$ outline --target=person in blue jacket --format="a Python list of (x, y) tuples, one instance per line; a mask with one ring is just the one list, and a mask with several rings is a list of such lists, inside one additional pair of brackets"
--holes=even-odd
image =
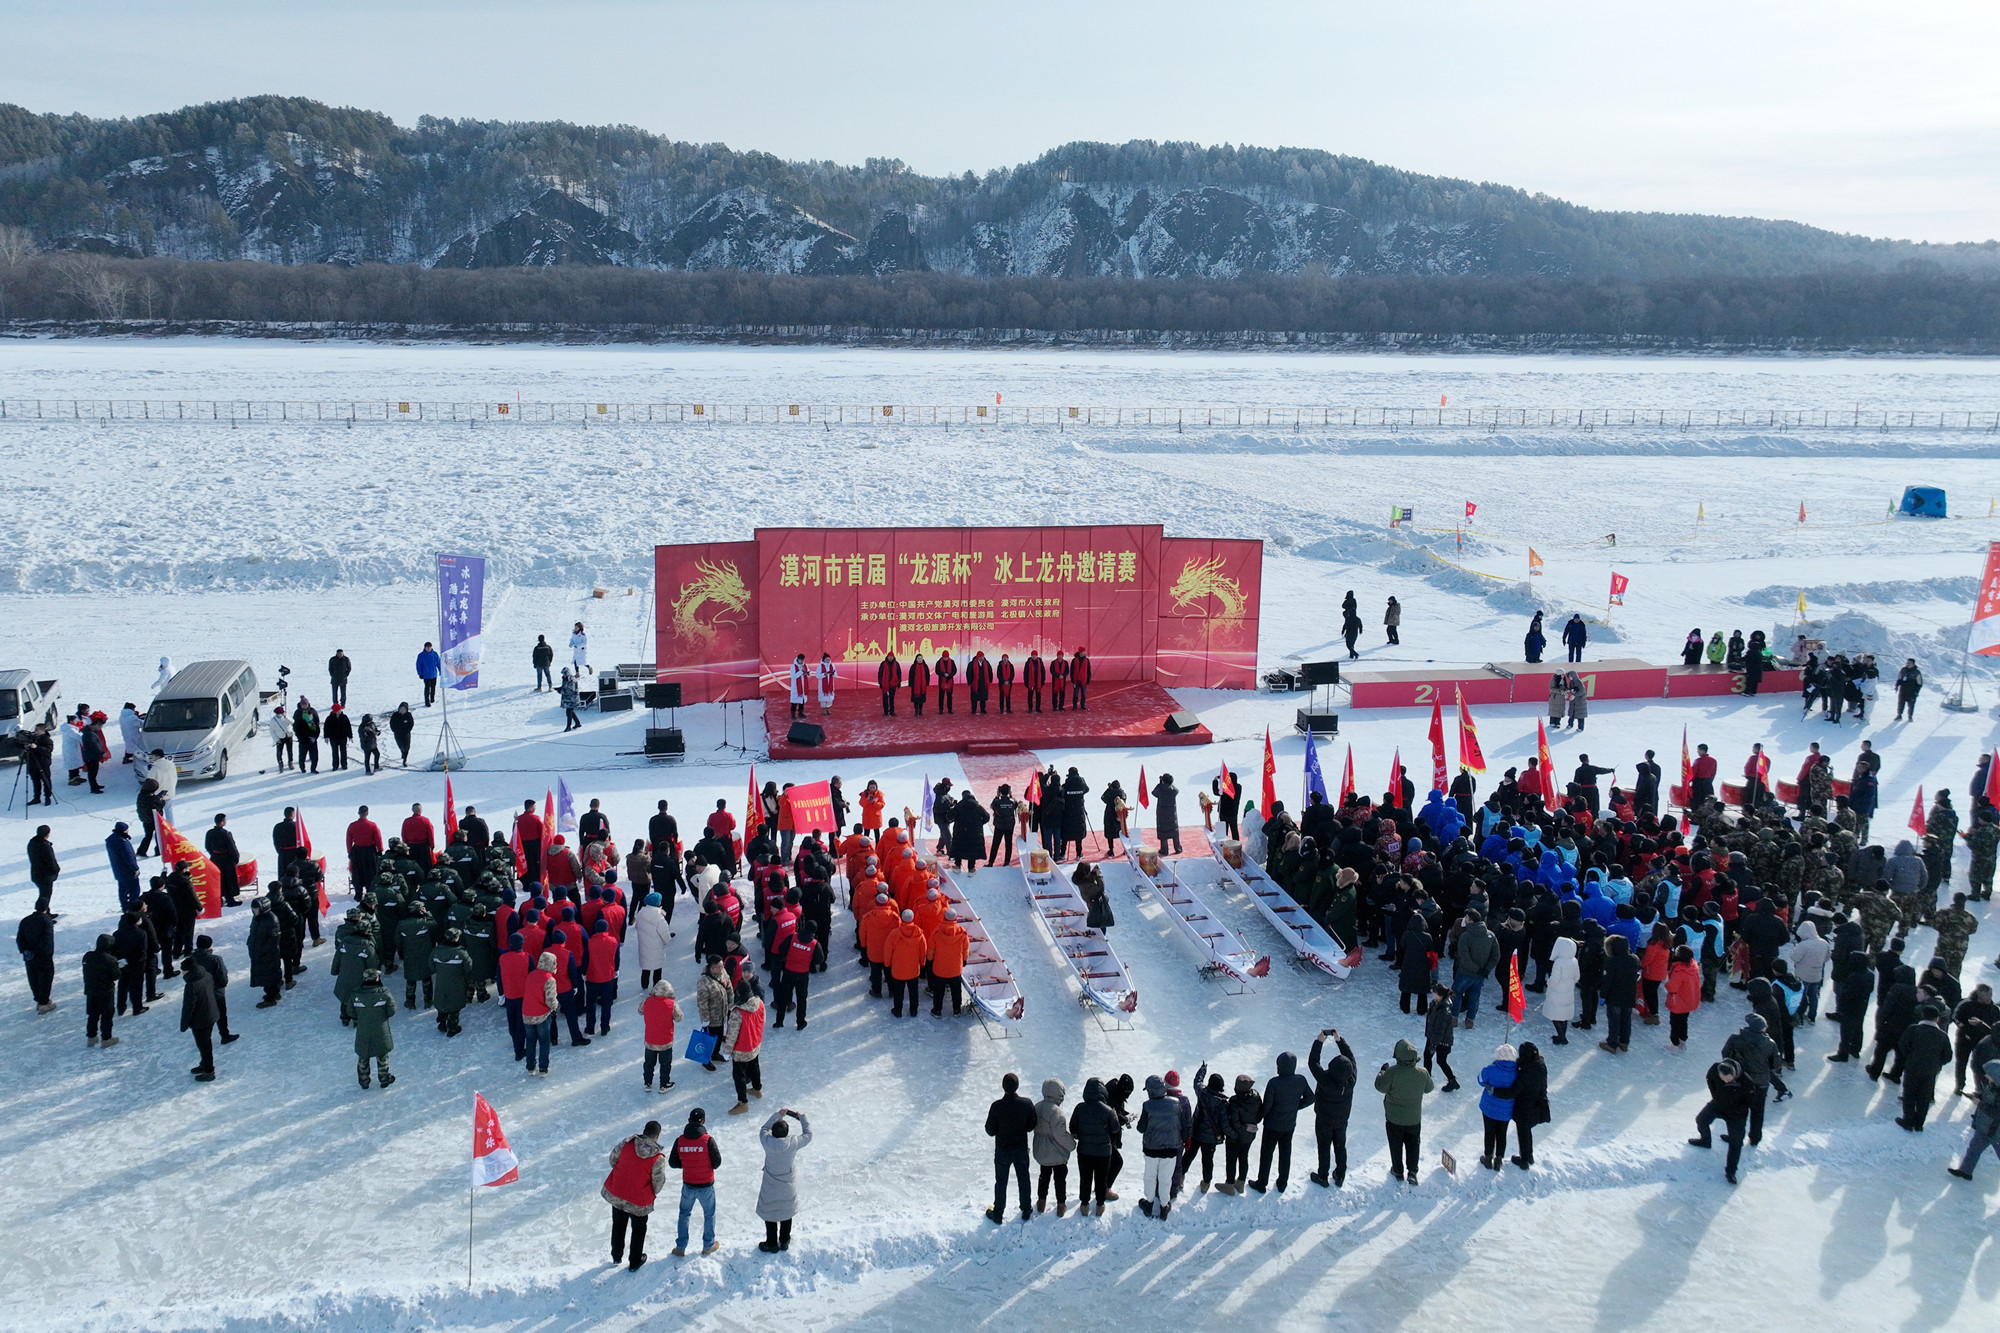
[(1608, 931), (1616, 917), (1616, 904), (1603, 891), (1597, 880), (1593, 878), (1583, 885), (1581, 899), (1581, 910), (1584, 918), (1595, 921)]
[(107, 853), (116, 883), (122, 911), (134, 911), (141, 895), (138, 858), (132, 843), (128, 824), (120, 820), (105, 841)]
[(1496, 1048), (1495, 1057), (1476, 1077), (1482, 1090), (1478, 1104), (1484, 1123), (1484, 1146), (1480, 1161), (1482, 1166), (1498, 1172), (1505, 1154), (1513, 1107), (1513, 1089), (1517, 1074), (1517, 1053), (1513, 1045), (1503, 1044)]
[(1540, 664), (1547, 642), (1543, 627), (1543, 613), (1537, 610), (1524, 637), (1524, 654), (1526, 662), (1530, 664)]
[(436, 700), (437, 685), (441, 667), (441, 660), (432, 643), (427, 640), (416, 659), (416, 671), (424, 687), (424, 702), (426, 707), (432, 706)]

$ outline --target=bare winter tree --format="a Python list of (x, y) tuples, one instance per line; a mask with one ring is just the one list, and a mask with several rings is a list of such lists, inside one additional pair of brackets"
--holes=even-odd
[(21, 264), (36, 252), (30, 233), (24, 228), (8, 225), (0, 225), (0, 320), (4, 320), (8, 313), (7, 298), (10, 284)]
[(63, 276), (65, 292), (82, 305), (94, 317), (100, 320), (115, 320), (124, 317), (131, 282), (120, 265), (100, 256), (88, 255), (69, 255), (59, 261), (58, 267)]

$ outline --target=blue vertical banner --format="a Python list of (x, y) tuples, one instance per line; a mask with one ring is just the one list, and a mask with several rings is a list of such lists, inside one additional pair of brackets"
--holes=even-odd
[(461, 690), (477, 689), (482, 655), (483, 597), (486, 560), (482, 557), (440, 554), (438, 560), (441, 656), (446, 687)]

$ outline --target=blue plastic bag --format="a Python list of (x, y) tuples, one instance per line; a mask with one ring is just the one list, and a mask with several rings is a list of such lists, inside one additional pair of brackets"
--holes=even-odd
[(697, 1028), (690, 1035), (685, 1055), (686, 1060), (706, 1065), (713, 1057), (719, 1040), (716, 1035), (704, 1029)]

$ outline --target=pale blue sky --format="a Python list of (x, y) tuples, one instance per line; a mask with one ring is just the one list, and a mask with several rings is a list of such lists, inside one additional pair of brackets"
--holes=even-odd
[(1867, 234), (1950, 241), (2000, 236), (2000, 5), (1953, 0), (1687, 0), (1639, 5), (1613, 0), (1402, 0), (1236, 3), (1017, 0), (976, 5), (902, 0), (542, 0), (260, 3), (255, 0), (6, 0), (4, 98), (40, 110), (127, 116), (246, 93), (283, 92), (380, 110), (407, 124), (419, 115), (630, 123), (678, 138), (840, 161), (894, 156), (927, 173), (1007, 166), (1066, 140), (1147, 138), (1319, 147), (1423, 172), (1502, 182), (1593, 206), (1784, 217)]

